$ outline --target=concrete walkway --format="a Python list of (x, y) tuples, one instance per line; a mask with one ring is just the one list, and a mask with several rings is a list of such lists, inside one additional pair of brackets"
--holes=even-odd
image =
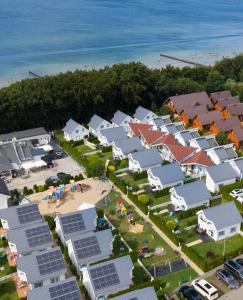
[(149, 218), (148, 215), (145, 215), (129, 198), (115, 186), (114, 185), (114, 189), (117, 193), (118, 191), (130, 206), (131, 205), (136, 208), (135, 209), (138, 214), (143, 217), (145, 221), (149, 223), (156, 233), (169, 245), (172, 249), (180, 254), (181, 258), (183, 258), (188, 265), (192, 268), (201, 276), (205, 273), (191, 260), (182, 252), (181, 247), (179, 247), (172, 242)]
[(200, 239), (197, 240), (192, 242), (191, 242), (185, 245), (188, 247), (191, 247), (201, 243), (204, 242)]

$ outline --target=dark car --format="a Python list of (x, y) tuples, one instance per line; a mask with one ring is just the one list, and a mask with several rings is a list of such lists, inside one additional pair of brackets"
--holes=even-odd
[(243, 268), (243, 258), (240, 258), (236, 259), (236, 262), (242, 266)]
[(216, 275), (218, 279), (224, 281), (230, 289), (235, 289), (239, 288), (240, 284), (239, 285), (239, 281), (236, 280), (229, 271), (222, 269), (218, 270), (217, 269)]
[(179, 290), (179, 294), (184, 298), (182, 299), (193, 300), (201, 300), (205, 299), (192, 287), (188, 286), (182, 286)]
[(231, 259), (231, 260), (226, 261), (224, 264), (224, 269), (225, 269), (231, 273), (235, 278), (241, 282), (243, 282), (243, 266), (242, 266), (234, 260)]

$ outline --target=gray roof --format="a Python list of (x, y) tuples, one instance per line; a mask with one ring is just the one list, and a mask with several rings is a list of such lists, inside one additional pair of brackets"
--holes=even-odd
[(130, 116), (124, 113), (119, 110), (114, 114), (114, 115), (111, 121), (117, 125), (120, 126), (124, 120), (128, 117), (131, 118)]
[(80, 126), (81, 126), (81, 125), (72, 119), (69, 119), (64, 128), (63, 131), (69, 135), (71, 135), (76, 128)]
[(228, 180), (233, 179), (237, 177), (237, 173), (236, 172), (231, 165), (227, 162), (225, 163), (223, 163), (209, 167), (206, 170), (206, 171), (210, 176), (214, 182), (222, 182)]
[(32, 156), (44, 156), (45, 154), (45, 152), (43, 148), (33, 148), (31, 151)]
[[(70, 241), (74, 250), (74, 254), (79, 265), (80, 264), (87, 264), (92, 262), (101, 260), (111, 256), (112, 254), (112, 246), (113, 236), (110, 228), (106, 230), (86, 233), (71, 239)], [(91, 246), (93, 242), (93, 247)], [(88, 243), (92, 240), (92, 242)]]
[(9, 158), (6, 155), (4, 150), (4, 152), (2, 151), (1, 150), (2, 149), (0, 145), (0, 171), (0, 172), (4, 172), (13, 170), (14, 168)]
[(186, 143), (195, 138), (200, 137), (199, 133), (197, 132), (199, 131), (194, 130), (196, 131), (192, 130), (184, 130), (177, 133), (177, 134), (181, 136)]
[(105, 120), (99, 116), (95, 114), (94, 114), (91, 119), (89, 123), (88, 122), (88, 126), (95, 130), (102, 124)]
[[(27, 278), (28, 283), (33, 283), (46, 280), (50, 278), (54, 278), (66, 273), (66, 269), (64, 261), (60, 247), (56, 247), (44, 251), (36, 252), (26, 256), (18, 257), (16, 262), (18, 270), (25, 273)], [(58, 270), (54, 268), (49, 268), (45, 271), (47, 272), (42, 272), (42, 268), (40, 268), (41, 263), (42, 264), (46, 262), (46, 263), (50, 262), (54, 267), (56, 261), (60, 267)], [(40, 256), (41, 256), (44, 255), (49, 256), (49, 258), (47, 258), (43, 261), (43, 259), (38, 262)], [(54, 257), (50, 254), (55, 253)]]
[(128, 136), (127, 135), (123, 127), (115, 127), (106, 129), (100, 131), (100, 134), (106, 138), (108, 142), (113, 142), (111, 141), (124, 139)]
[(159, 153), (157, 149), (146, 149), (144, 150), (132, 153), (131, 156), (134, 160), (138, 161), (141, 167), (143, 168), (148, 167), (152, 167), (158, 165), (162, 163), (162, 158)]
[[(185, 130), (185, 129), (184, 125), (179, 123), (180, 124), (172, 123), (170, 124), (168, 124), (164, 125), (164, 129), (165, 127), (169, 133), (174, 134), (179, 131)], [(163, 131), (163, 127), (162, 130), (160, 131)]]
[(37, 288), (31, 290), (27, 292), (27, 299), (30, 300), (54, 300), (56, 299), (56, 295), (51, 296), (51, 291), (56, 290), (60, 297), (63, 296), (67, 297), (64, 299), (69, 299), (71, 300), (74, 295), (77, 296), (76, 300), (82, 300), (83, 298), (81, 297), (79, 288), (75, 277), (70, 277), (72, 278), (69, 278), (53, 284), (47, 285)]
[(219, 230), (242, 222), (242, 217), (235, 204), (234, 201), (231, 201), (220, 205), (208, 208), (202, 211), (207, 219), (213, 222), (217, 230)]
[(9, 195), (10, 195), (9, 189), (8, 188), (6, 184), (2, 178), (0, 178), (0, 194)]
[(139, 137), (134, 137), (128, 138), (127, 136), (127, 138), (119, 140), (114, 141), (114, 144), (116, 147), (121, 149), (123, 154), (126, 155), (133, 152), (143, 150), (144, 148), (142, 145), (140, 140)]
[(40, 135), (44, 135), (48, 134), (44, 127), (40, 127), (36, 128), (20, 131), (5, 134), (1, 134), (0, 137), (0, 141), (6, 141), (11, 140), (14, 138), (19, 139), (35, 137)]
[(209, 201), (211, 197), (211, 195), (206, 186), (204, 182), (202, 181), (197, 180), (197, 181), (182, 185), (174, 188), (176, 192), (176, 194), (182, 197), (185, 201), (188, 206), (190, 206), (197, 203), (204, 203), (205, 201)]
[(170, 115), (166, 116), (161, 116), (153, 119), (153, 121), (157, 128), (159, 128), (164, 125), (166, 124), (170, 124), (171, 123), (170, 116)]
[[(46, 249), (52, 246), (52, 240), (47, 221), (43, 223), (41, 223), (22, 228), (8, 230), (8, 241), (16, 245), (18, 254), (32, 252)], [(39, 236), (38, 245), (34, 246), (30, 246), (27, 235), (27, 230), (31, 230), (35, 229), (38, 230), (38, 228), (45, 228), (48, 233), (48, 241), (44, 235)]]
[(234, 159), (234, 162), (237, 167), (240, 171), (242, 174), (243, 172), (243, 157), (238, 158)]
[(151, 169), (153, 176), (158, 177), (160, 181), (163, 185), (179, 181), (183, 181), (184, 179), (184, 175), (178, 163), (172, 163), (174, 164), (170, 164), (157, 167)]
[(141, 106), (138, 106), (135, 112), (134, 117), (135, 118), (141, 121), (143, 121), (146, 116), (150, 113), (151, 113), (151, 110), (149, 110)]
[[(122, 290), (128, 287), (132, 284), (132, 280), (131, 273), (133, 268), (133, 264), (129, 255), (125, 256), (124, 256), (111, 260), (101, 263), (96, 264), (91, 266), (88, 266), (88, 270), (90, 279), (95, 295), (106, 295), (111, 294), (120, 290)], [(105, 287), (104, 288), (96, 289), (94, 285), (94, 281), (91, 274), (95, 270), (99, 271), (102, 267), (111, 265), (112, 264), (113, 265), (115, 269), (115, 273), (118, 275), (118, 279), (117, 283), (112, 284)]]
[(212, 149), (218, 157), (222, 162), (226, 160), (232, 159), (238, 157), (237, 153), (234, 151), (233, 147), (229, 147), (219, 146), (219, 147)]
[(113, 300), (158, 300), (157, 296), (156, 295), (155, 291), (153, 287), (148, 287), (146, 288), (140, 289), (124, 294), (114, 298), (111, 299)]
[(218, 146), (218, 145), (215, 139), (213, 138), (200, 137), (195, 139), (197, 142), (200, 148), (201, 149), (203, 150)]
[(35, 218), (37, 219), (32, 221), (31, 219), (26, 223), (21, 223), (21, 221), (19, 218), (18, 213), (18, 209), (21, 208), (25, 208), (23, 207), (37, 209), (39, 210), (38, 205), (35, 203), (31, 203), (29, 204), (24, 204), (24, 205), (8, 207), (8, 208), (0, 210), (0, 219), (3, 219), (7, 221), (8, 223), (9, 229), (14, 229), (24, 227), (29, 225), (36, 224), (42, 222), (42, 218), (40, 214), (39, 213), (39, 217)]

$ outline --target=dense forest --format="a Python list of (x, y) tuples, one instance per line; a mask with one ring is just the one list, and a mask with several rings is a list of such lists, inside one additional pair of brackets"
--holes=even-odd
[(118, 109), (132, 114), (139, 104), (157, 111), (166, 99), (172, 95), (204, 90), (212, 92), (224, 89), (230, 89), (234, 95), (238, 94), (243, 101), (243, 54), (231, 59), (224, 59), (211, 67), (203, 67), (205, 66), (177, 68), (169, 66), (163, 69), (151, 69), (140, 63), (119, 64), (97, 70), (86, 71), (82, 70), (63, 73), (53, 76), (47, 76), (36, 79), (26, 79), (15, 83), (7, 87), (0, 89), (0, 133), (31, 128), (39, 126), (44, 126), (49, 130), (61, 128), (70, 117), (82, 123), (87, 123), (92, 115), (96, 113), (108, 119), (112, 117), (113, 113)]

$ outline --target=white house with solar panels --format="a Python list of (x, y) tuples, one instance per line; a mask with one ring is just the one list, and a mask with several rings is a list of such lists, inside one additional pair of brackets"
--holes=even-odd
[(132, 153), (128, 155), (129, 163), (129, 170), (133, 172), (140, 172), (156, 167), (160, 166), (162, 163), (162, 158), (160, 154), (157, 149), (146, 149), (144, 150)]
[(113, 252), (112, 253), (113, 247), (113, 237), (111, 229), (106, 230), (86, 233), (71, 239), (66, 242), (68, 249), (69, 256), (73, 264), (76, 267), (78, 274), (82, 268), (87, 265), (93, 263), (106, 259), (112, 256)]
[(89, 135), (89, 130), (75, 121), (71, 119), (70, 118), (63, 129), (64, 135), (64, 139), (67, 141), (72, 141), (70, 140), (77, 141), (81, 140), (83, 139)]
[(161, 127), (164, 125), (172, 123), (170, 119), (170, 115), (164, 115), (166, 116), (161, 116), (154, 118), (148, 123), (152, 125), (152, 128), (150, 129), (157, 131), (161, 131)]
[(102, 130), (113, 127), (113, 125), (99, 116), (95, 114), (94, 114), (91, 119), (89, 123), (88, 122), (89, 132), (95, 136), (97, 136), (100, 130)]
[(85, 209), (71, 213), (58, 215), (55, 219), (56, 227), (56, 231), (63, 244), (65, 245), (68, 240), (85, 233), (94, 231), (96, 228), (96, 222), (97, 216), (95, 207), (90, 207), (92, 208)]
[(238, 156), (234, 149), (234, 148), (233, 144), (228, 144), (224, 145), (212, 148), (205, 150), (207, 155), (208, 155), (213, 162), (217, 165), (226, 161), (237, 158)]
[(83, 282), (89, 295), (92, 300), (96, 300), (105, 299), (109, 295), (129, 288), (133, 284), (132, 277), (133, 265), (130, 256), (124, 256), (108, 261), (85, 267), (81, 270), (82, 274)]
[(27, 292), (27, 300), (61, 300), (65, 299), (76, 300), (84, 300), (80, 293), (80, 289), (79, 288), (75, 277), (71, 277), (60, 282), (53, 283), (49, 285), (45, 285), (41, 287), (34, 289), (31, 290)]
[(204, 150), (216, 147), (218, 146), (218, 144), (213, 135), (208, 135), (206, 136), (201, 136), (197, 138), (190, 140), (189, 146), (192, 147), (196, 148), (200, 150)]
[(157, 296), (153, 287), (148, 287), (146, 288), (135, 290), (131, 292), (123, 294), (117, 297), (112, 298), (112, 300), (158, 300)]
[(42, 251), (51, 248), (53, 243), (49, 227), (47, 222), (31, 225), (27, 227), (10, 230), (8, 232), (8, 243), (10, 250), (11, 254), (17, 256), (24, 256), (32, 253), (38, 251)]
[(161, 125), (160, 131), (168, 133), (175, 134), (177, 132), (185, 130), (185, 128), (182, 122), (174, 122), (176, 123), (166, 124), (162, 126)]
[(199, 132), (198, 134), (198, 129), (194, 128), (192, 129), (188, 129), (176, 132), (174, 135), (175, 138), (178, 142), (179, 143), (184, 146), (189, 146), (190, 142), (190, 140), (201, 137), (200, 136)]
[(22, 283), (27, 283), (30, 289), (35, 289), (43, 286), (47, 286), (51, 284), (65, 280), (65, 275), (67, 272), (63, 256), (61, 251), (59, 247), (58, 247), (40, 252), (36, 252), (29, 255), (18, 258), (16, 263), (17, 265), (17, 275), (19, 279)]
[(113, 126), (116, 127), (120, 127), (120, 126), (124, 128), (125, 132), (128, 132), (129, 130), (129, 125), (127, 125), (131, 122), (133, 122), (133, 118), (123, 112), (122, 113), (119, 109), (114, 115), (111, 121)]
[(150, 110), (147, 109), (141, 106), (138, 106), (136, 110), (134, 115), (133, 116), (135, 122), (140, 123), (148, 123), (153, 119), (158, 117), (157, 115)]
[(123, 127), (119, 126), (121, 127), (115, 127), (102, 130), (101, 129), (97, 135), (98, 140), (99, 140), (101, 145), (107, 147), (107, 146), (111, 146), (113, 141), (125, 139), (127, 136), (127, 135)]
[(112, 150), (113, 158), (119, 160), (126, 159), (130, 153), (137, 152), (145, 149), (143, 147), (139, 138), (140, 137), (134, 137), (128, 138), (127, 136), (127, 138), (119, 140), (113, 141), (112, 146)]

